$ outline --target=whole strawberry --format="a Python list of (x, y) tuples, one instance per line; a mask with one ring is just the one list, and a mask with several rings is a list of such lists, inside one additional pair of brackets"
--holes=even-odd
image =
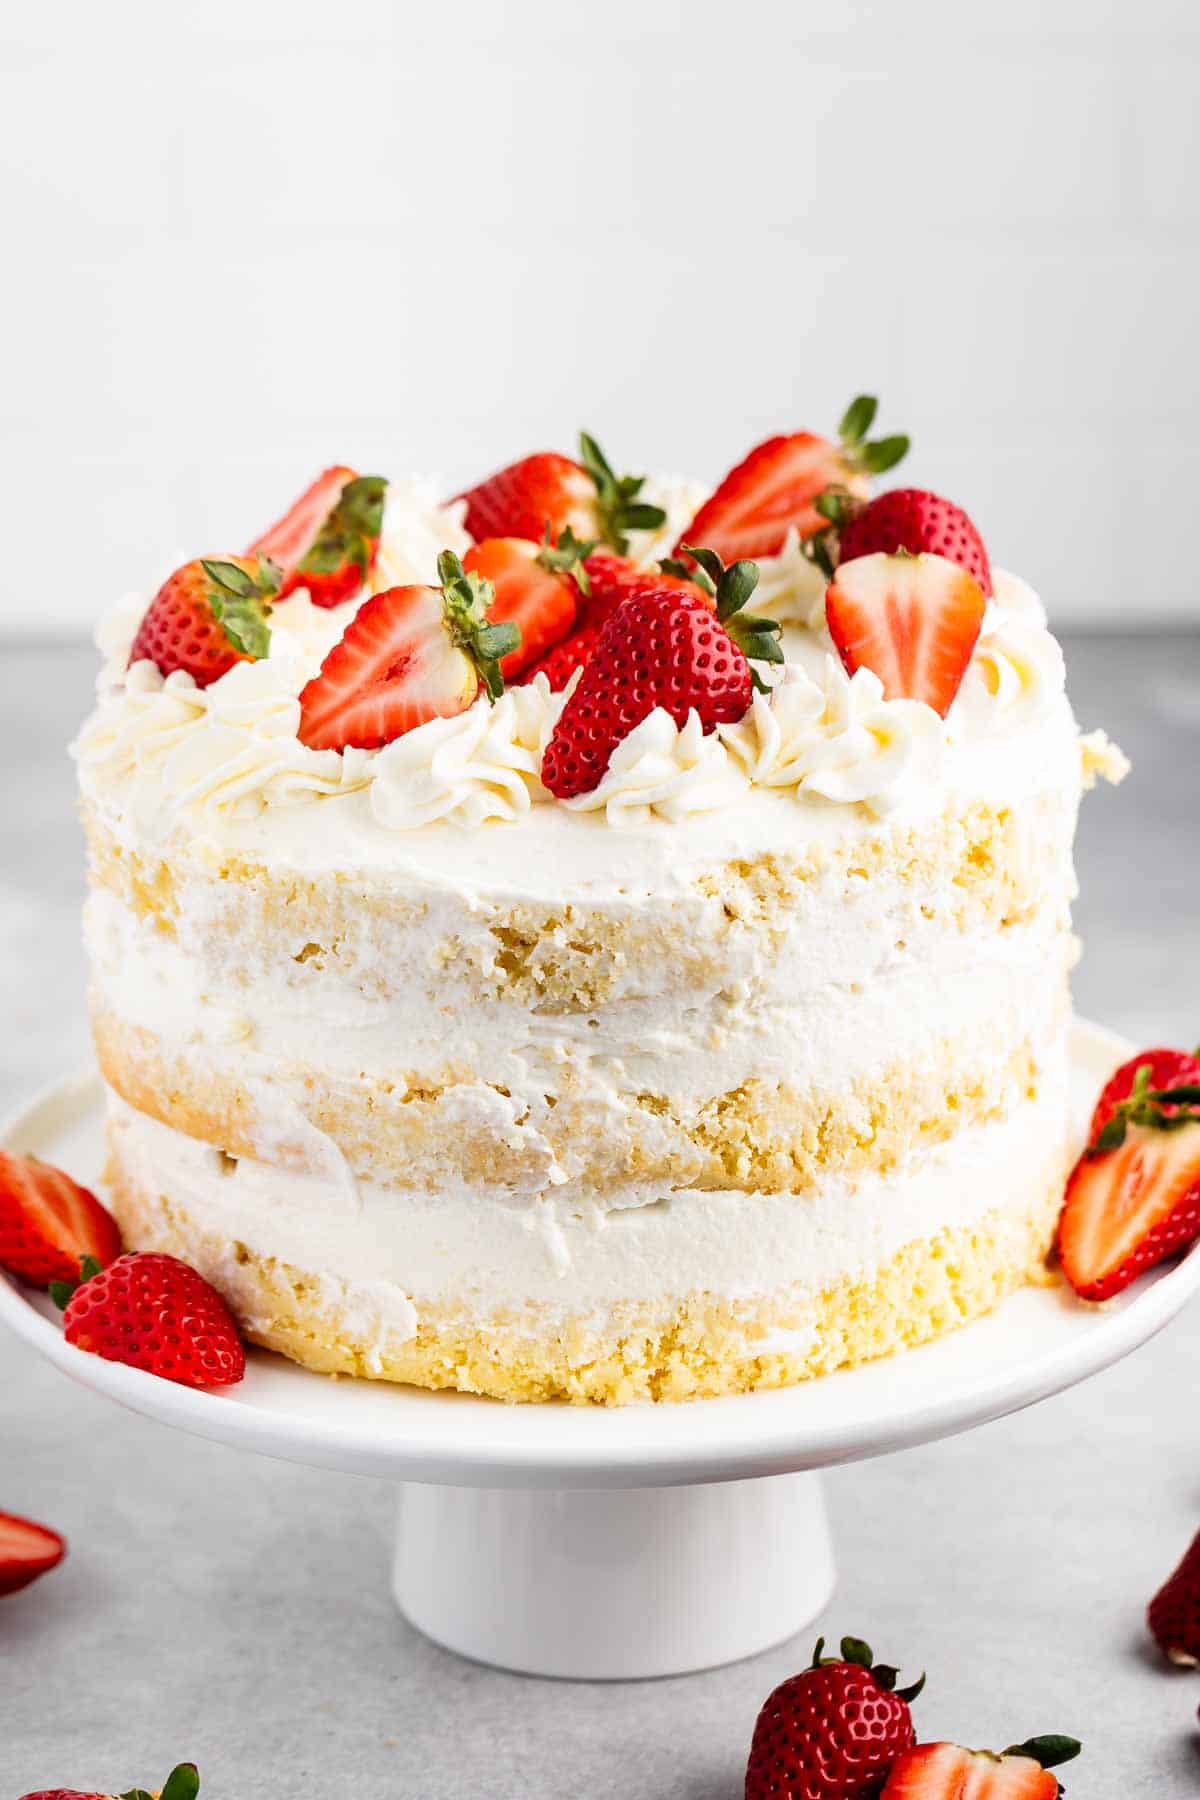
[(954, 503), (927, 490), (904, 488), (885, 491), (860, 509), (850, 500), (839, 527), (838, 566), (867, 555), (905, 551), (912, 555), (926, 553), (939, 555), (965, 569), (977, 582), (987, 597), (993, 592), (989, 558), (981, 536), (966, 512)]
[(1157, 1644), (1170, 1661), (1181, 1666), (1194, 1666), (1200, 1662), (1200, 1532), (1197, 1532), (1181, 1562), (1151, 1601), (1147, 1613), (1148, 1627)]
[(245, 1368), (244, 1352), (232, 1314), (222, 1296), (190, 1266), (171, 1256), (154, 1253), (123, 1254), (102, 1271), (86, 1261), (80, 1285), (54, 1283), (50, 1293), (64, 1308), (64, 1335), (69, 1343), (109, 1360), (118, 1361), (190, 1387), (225, 1386), (241, 1381)]
[(559, 720), (543, 758), (542, 783), (559, 798), (566, 799), (596, 789), (603, 777), (615, 747), (658, 706), (665, 710), (681, 730), (694, 709), (705, 732), (741, 718), (750, 706), (755, 680), (749, 660), (782, 661), (776, 623), (741, 612), (759, 578), (755, 564), (742, 561), (725, 569), (713, 551), (688, 548), (715, 592), (716, 617), (706, 594), (676, 576), (639, 586), (612, 612)]
[(627, 548), (630, 531), (655, 529), (665, 521), (664, 509), (639, 499), (645, 477), (617, 476), (595, 439), (581, 431), (579, 462), (556, 452), (536, 452), (500, 470), (455, 498), (466, 502), (465, 527), (474, 539), (517, 537), (539, 542), (547, 535), (554, 542), (569, 527), (578, 540), (603, 541), (622, 554)]
[(823, 1658), (824, 1639), (817, 1642), (811, 1667), (780, 1684), (765, 1701), (755, 1726), (745, 1779), (745, 1800), (872, 1800), (879, 1794), (896, 1758), (916, 1742), (909, 1705), (924, 1686), (924, 1676), (907, 1689), (896, 1690), (897, 1669), (873, 1663), (871, 1651), (860, 1639), (843, 1638), (840, 1658)]
[(199, 687), (206, 687), (240, 661), (260, 659), (268, 654), (270, 604), (279, 589), (279, 567), (266, 557), (250, 556), (225, 559), (196, 559), (173, 573), (154, 597), (142, 619), (130, 650), (129, 665), (144, 659), (154, 662), (164, 676), (180, 670), (191, 675)]
[(42, 1790), (24, 1795), (21, 1800), (196, 1800), (199, 1790), (199, 1777), (194, 1763), (179, 1764), (172, 1771), (162, 1789), (150, 1794), (140, 1788), (134, 1788), (119, 1796), (106, 1796), (98, 1793), (64, 1789)]

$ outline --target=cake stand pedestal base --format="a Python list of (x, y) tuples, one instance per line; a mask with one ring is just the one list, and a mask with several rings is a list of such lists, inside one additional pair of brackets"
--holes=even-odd
[(425, 1635), (462, 1656), (517, 1672), (574, 1679), (631, 1679), (681, 1674), (749, 1657), (798, 1633), (825, 1608), (835, 1583), (832, 1544), (818, 1475), (807, 1473), (706, 1485), (590, 1491), (499, 1489), (403, 1484), (393, 1588), (402, 1613)]

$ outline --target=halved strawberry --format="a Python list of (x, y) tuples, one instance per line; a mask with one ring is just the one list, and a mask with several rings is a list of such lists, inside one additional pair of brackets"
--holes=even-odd
[(838, 563), (879, 552), (890, 554), (903, 549), (911, 554), (932, 553), (957, 563), (977, 580), (985, 595), (991, 597), (992, 582), (989, 558), (980, 533), (964, 510), (954, 503), (925, 489), (903, 488), (885, 491), (859, 509), (852, 508), (838, 529)]
[(1120, 1292), (1142, 1273), (1200, 1237), (1200, 1084), (1189, 1082), (1158, 1089), (1151, 1086), (1150, 1065), (1140, 1058), (1128, 1096), (1116, 1102), (1074, 1167), (1067, 1184), (1058, 1231), (1058, 1252), (1065, 1276), (1081, 1298), (1101, 1302)]
[(65, 1540), (51, 1528), (19, 1516), (0, 1511), (0, 1596), (9, 1595), (25, 1587), (63, 1560), (67, 1548)]
[(604, 541), (622, 554), (628, 547), (628, 532), (639, 529), (655, 529), (666, 521), (663, 509), (638, 499), (645, 477), (617, 476), (594, 438), (581, 431), (579, 462), (555, 452), (537, 453), (505, 467), (455, 498), (466, 501), (465, 529), (477, 540), (493, 537), (518, 537), (540, 542), (547, 536), (552, 543), (568, 527), (578, 540)]
[(199, 1792), (199, 1777), (194, 1763), (176, 1765), (161, 1789), (149, 1794), (142, 1788), (135, 1788), (115, 1797), (64, 1789), (40, 1790), (23, 1796), (21, 1800), (195, 1800)]
[(240, 661), (261, 659), (268, 654), (270, 638), (268, 620), (281, 575), (277, 566), (267, 557), (252, 556), (220, 559), (194, 559), (173, 573), (154, 597), (142, 619), (130, 650), (129, 666), (144, 658), (154, 662), (164, 676), (181, 669), (191, 675), (199, 687), (206, 687)]
[(1038, 1737), (999, 1753), (969, 1750), (949, 1742), (925, 1743), (900, 1753), (881, 1791), (881, 1800), (1056, 1800), (1061, 1786), (1051, 1770), (1078, 1755), (1081, 1747), (1076, 1739), (1054, 1734)]
[(463, 556), (463, 569), (490, 582), (495, 593), (487, 612), (492, 623), (512, 622), (520, 630), (520, 643), (499, 662), (504, 681), (513, 681), (571, 633), (575, 623), (580, 579), (587, 585), (588, 578), (581, 566), (583, 557), (595, 546), (577, 541), (569, 526), (563, 529), (557, 545), (510, 537), (484, 539)]
[(489, 624), (486, 611), (493, 595), (490, 582), (466, 573), (453, 553), (446, 551), (437, 560), (443, 587), (404, 586), (385, 590), (362, 605), (301, 695), (300, 741), (314, 749), (378, 748), (433, 718), (456, 716), (473, 704), (482, 685), (492, 700), (504, 692), (499, 660), (519, 647), (521, 633), (513, 623)]
[(325, 469), (279, 521), (251, 545), (249, 554), (267, 555), (281, 567), (280, 599), (303, 585), (315, 605), (328, 608), (352, 598), (363, 587), (378, 552), (387, 482), (380, 476), (360, 476), (348, 466), (338, 465)]
[(882, 680), (886, 699), (907, 698), (923, 701), (944, 717), (958, 692), (980, 632), (987, 604), (979, 584), (957, 565), (940, 556), (877, 553), (840, 566), (826, 593), (826, 616), (830, 633), (848, 674), (866, 666)]
[(45, 1287), (53, 1281), (76, 1278), (84, 1258), (92, 1258), (103, 1267), (121, 1253), (121, 1238), (116, 1222), (96, 1196), (62, 1171), (31, 1156), (22, 1156), (0, 1150), (0, 1265), (33, 1285)]
[[(1140, 1052), (1123, 1063), (1108, 1080), (1097, 1101), (1091, 1119), (1089, 1137), (1094, 1140), (1121, 1103), (1129, 1099), (1141, 1068), (1146, 1067), (1148, 1074), (1143, 1086), (1156, 1090), (1200, 1084), (1200, 1052), (1194, 1053), (1173, 1048), (1155, 1047)], [(1173, 1110), (1164, 1107), (1164, 1113)]]
[(716, 589), (716, 617), (709, 598), (691, 583), (674, 578), (657, 586), (653, 581), (629, 595), (610, 616), (551, 737), (542, 762), (542, 783), (563, 800), (597, 788), (617, 745), (657, 707), (666, 711), (681, 730), (694, 710), (705, 733), (742, 717), (750, 705), (755, 681), (749, 659), (782, 661), (776, 623), (741, 612), (758, 579), (754, 563), (740, 562), (725, 570), (712, 551), (696, 550)]
[(824, 528), (826, 521), (814, 503), (826, 489), (844, 487), (857, 494), (867, 493), (866, 478), (894, 466), (907, 453), (909, 438), (899, 435), (871, 442), (865, 440), (878, 408), (875, 398), (863, 395), (853, 401), (840, 422), (838, 444), (808, 431), (772, 437), (756, 447), (727, 474), (681, 535), (675, 554), (680, 555), (686, 542), (708, 545), (726, 561), (778, 555), (791, 528), (803, 539)]

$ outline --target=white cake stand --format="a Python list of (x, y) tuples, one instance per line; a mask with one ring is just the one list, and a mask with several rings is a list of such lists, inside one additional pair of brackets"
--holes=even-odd
[[(817, 1470), (963, 1431), (1052, 1395), (1113, 1363), (1154, 1335), (1200, 1287), (1200, 1246), (1174, 1266), (1154, 1273), (1105, 1308), (1085, 1308), (1061, 1288), (1022, 1291), (991, 1316), (922, 1349), (783, 1391), (673, 1405), (614, 1409), (523, 1406), (314, 1375), (268, 1352), (251, 1351), (246, 1380), (230, 1393), (196, 1392), (78, 1351), (64, 1341), (51, 1303), (38, 1293), (0, 1279), (0, 1318), (70, 1377), (153, 1419), (235, 1446), (306, 1464), (391, 1477), (402, 1485), (394, 1591), (404, 1614), (430, 1637), (465, 1656), (523, 1672), (578, 1678), (631, 1678), (687, 1672), (748, 1656), (793, 1635), (825, 1608), (835, 1582), (831, 1542)], [(92, 1076), (60, 1086), (30, 1107), (3, 1135), (9, 1145), (61, 1163), (82, 1179), (98, 1179), (102, 1161), (99, 1079)], [(1099, 1085), (1130, 1047), (1096, 1027), (1079, 1024), (1071, 1045), (1079, 1134)]]

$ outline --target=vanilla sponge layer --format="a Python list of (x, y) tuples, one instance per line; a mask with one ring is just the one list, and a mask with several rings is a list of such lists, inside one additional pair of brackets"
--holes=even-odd
[(913, 1158), (903, 1175), (830, 1181), (812, 1195), (685, 1191), (665, 1194), (656, 1204), (605, 1212), (540, 1202), (522, 1207), (466, 1191), (456, 1198), (359, 1183), (340, 1186), (226, 1155), (111, 1100), (110, 1137), (113, 1201), (129, 1244), (172, 1251), (195, 1265), (226, 1294), (248, 1336), (315, 1368), (520, 1399), (619, 1402), (639, 1398), (671, 1399), (785, 1384), (927, 1340), (986, 1310), (1024, 1281), (1041, 1278), (1060, 1202), (1066, 1157), (1062, 1074), (1001, 1122), (962, 1130), (952, 1141)]

